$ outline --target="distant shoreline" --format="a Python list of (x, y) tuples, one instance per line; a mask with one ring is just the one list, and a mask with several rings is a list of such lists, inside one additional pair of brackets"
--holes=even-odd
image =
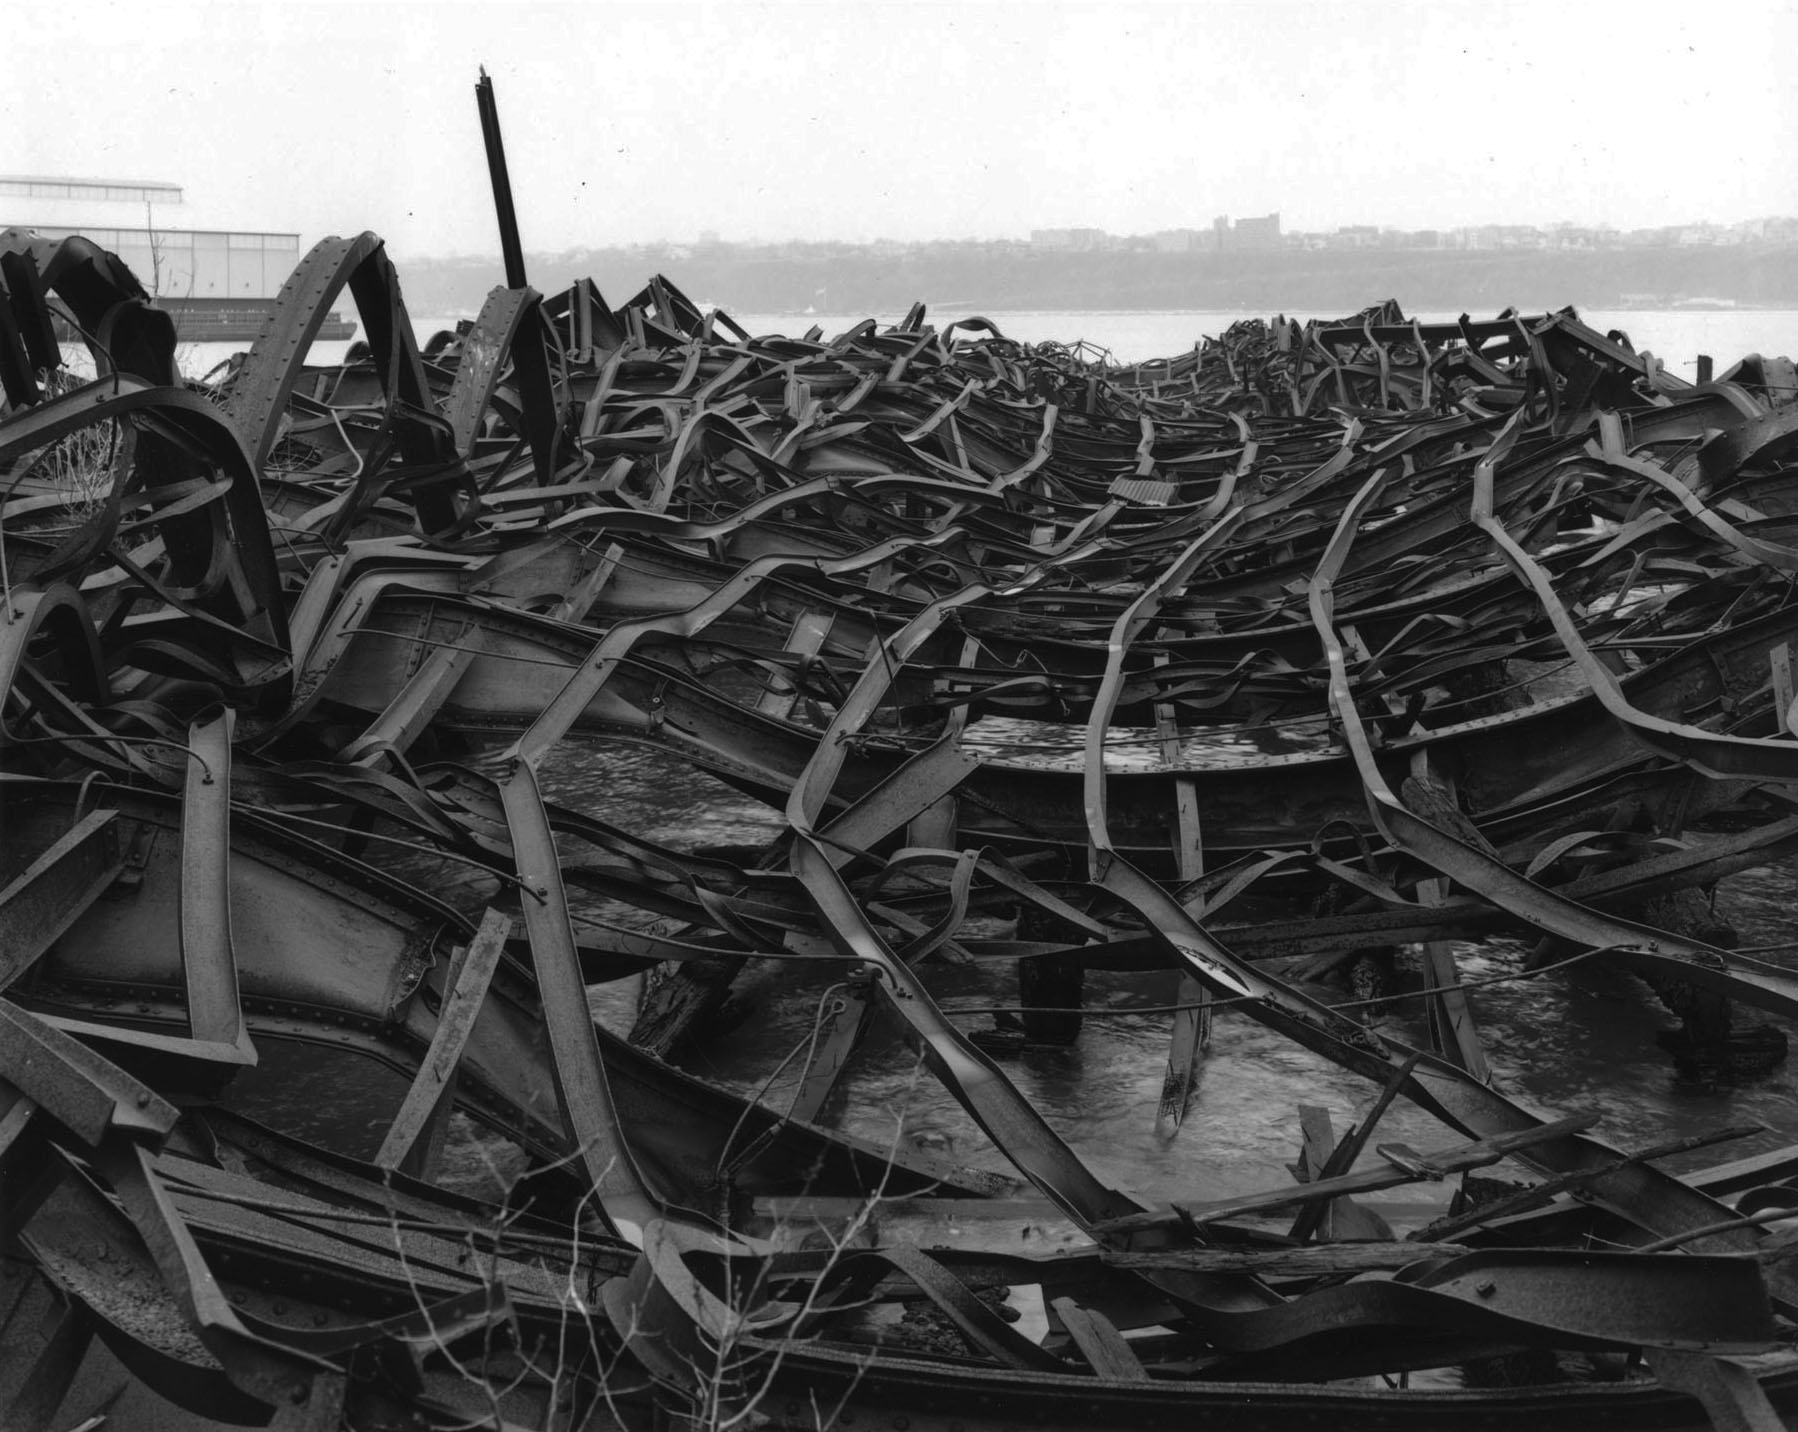
[[(817, 313), (902, 313), (920, 298), (937, 311), (972, 314), (1018, 312), (1251, 312), (1338, 316), (1393, 297), (1408, 311), (1493, 314), (1507, 307), (1539, 312), (1569, 305), (1617, 311), (1705, 308), (1798, 309), (1798, 245), (1636, 248), (1607, 250), (1321, 250), (1203, 254), (1043, 252), (974, 244), (937, 246), (893, 256), (827, 246), (709, 252), (647, 247), (526, 256), (530, 282), (550, 293), (581, 277), (592, 278), (612, 304), (623, 303), (659, 272), (691, 296), (733, 310), (804, 317), (808, 307)], [(475, 312), (501, 275), (498, 259), (437, 260), (394, 254), (409, 308), (420, 313)], [(932, 305), (929, 294), (954, 295)]]
[[(1096, 315), (1163, 316), (1189, 313), (1211, 315), (1241, 313), (1270, 318), (1279, 310), (1237, 307), (1214, 308), (1190, 306), (1134, 307), (1115, 305), (1079, 307), (1047, 305), (1001, 307), (939, 302), (917, 298), (931, 315), (983, 316), (997, 319), (1009, 316), (1066, 315), (1073, 317)], [(1733, 304), (1724, 308), (1685, 303), (1571, 303), (1577, 309), (1583, 311), (1664, 313), (1669, 312), (1712, 313), (1798, 312), (1798, 299), (1779, 302)], [(839, 318), (845, 314), (835, 311), (743, 308), (739, 311), (784, 318)], [(1426, 305), (1414, 308), (1403, 305), (1408, 313), (1436, 315), (1450, 310)], [(1331, 316), (1324, 313), (1301, 313), (1287, 306), (1286, 316), (1300, 319)], [(1552, 308), (1532, 308), (1529, 313), (1551, 312), (1571, 305), (1564, 303)], [(1486, 309), (1465, 309), (1472, 316), (1492, 317)], [(736, 315), (730, 304), (717, 304), (726, 314)], [(456, 316), (473, 319), (474, 312)], [(1344, 307), (1341, 316), (1354, 311)]]

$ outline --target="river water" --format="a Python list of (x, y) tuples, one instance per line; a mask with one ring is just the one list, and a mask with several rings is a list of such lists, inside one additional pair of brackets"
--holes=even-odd
[[(1798, 355), (1798, 310), (1605, 310), (1579, 308), (1580, 319), (1602, 332), (1620, 328), (1638, 348), (1653, 351), (1675, 374), (1694, 379), (1698, 354), (1714, 356), (1718, 375), (1746, 353)], [(985, 315), (1008, 337), (1027, 342), (1084, 340), (1109, 351), (1119, 363), (1136, 363), (1189, 351), (1202, 335), (1215, 335), (1242, 318), (1272, 316), (1262, 312), (1196, 311), (1055, 311), (993, 312)], [(831, 337), (870, 316), (883, 324), (897, 322), (904, 315), (730, 313), (750, 333), (798, 335), (815, 326)], [(209, 343), (182, 347), (183, 370), (197, 377), (244, 345)], [(312, 362), (338, 362), (353, 340), (314, 344)], [(437, 331), (454, 328), (454, 317), (426, 317), (414, 321), (421, 342)], [(972, 309), (942, 309), (929, 312), (929, 322), (944, 325), (978, 315)], [(1459, 314), (1426, 312), (1414, 315), (1424, 322), (1453, 321)], [(355, 315), (347, 301), (339, 307), (347, 318)]]
[[(1327, 1106), (1339, 1133), (1358, 1121), (1377, 1091), (1235, 1012), (1220, 1012), (1184, 1130), (1165, 1141), (1154, 1130), (1170, 1022), (1166, 1013), (1131, 1013), (1175, 998), (1173, 974), (1091, 973), (1086, 983), (1089, 1018), (1076, 1045), (1026, 1050), (1003, 1067), (1099, 1177), (1146, 1200), (1203, 1199), (1287, 1186), (1297, 1145), (1299, 1103)], [(1653, 1037), (1676, 1023), (1635, 980), (1593, 961), (1556, 975), (1478, 988), (1469, 997), (1498, 1086), (1550, 1115), (1592, 1110), (1603, 1115), (1597, 1134), (1626, 1149), (1658, 1143), (1725, 1124), (1764, 1123), (1767, 1133), (1686, 1160), (1698, 1164), (1798, 1141), (1798, 1109), (1791, 1066), (1726, 1089), (1681, 1080)], [(660, 753), (633, 746), (585, 745), (558, 751), (544, 772), (546, 795), (678, 848), (763, 841), (780, 829), (779, 814)], [(911, 1141), (990, 1168), (1005, 1167), (968, 1116), (926, 1073), (893, 1030), (878, 1026), (859, 1052), (832, 1113), (842, 1127), (873, 1139)], [(818, 1010), (839, 975), (797, 965), (752, 980), (754, 1013), (741, 1026), (684, 1057), (692, 1072), (781, 1106), (793, 1087)], [(1600, 330), (1618, 327), (1688, 377), (1700, 352), (1714, 355), (1719, 374), (1745, 352), (1798, 352), (1798, 311), (1583, 313)], [(1008, 337), (1092, 341), (1127, 363), (1180, 352), (1243, 315), (1232, 313), (1044, 313), (991, 314)], [(374, 1145), (401, 1084), (375, 1098), (366, 1085), (336, 1109), (313, 1075), (298, 1088), (283, 1071), (298, 1072), (283, 1055), (244, 1085), (245, 1102), (288, 1125)], [(1750, 947), (1790, 938), (1798, 899), (1798, 865), (1786, 862), (1724, 882), (1717, 905)], [(928, 985), (947, 1010), (1017, 1003), (1015, 972), (991, 963), (974, 967), (928, 966)], [(1461, 1137), (1401, 1101), (1383, 1117), (1381, 1136), (1425, 1149), (1458, 1143)], [(1464, 979), (1475, 981), (1519, 969), (1525, 943), (1496, 939), (1457, 947)], [(755, 333), (841, 332), (856, 315), (742, 315), (738, 320)], [(1414, 1225), (1451, 1192), (1447, 1185), (1418, 1185), (1374, 1201), (1402, 1225)], [(595, 1015), (620, 1033), (630, 1024), (637, 989), (627, 981), (592, 991)], [(1400, 1004), (1374, 1015), (1373, 1026), (1416, 1044), (1428, 1043), (1420, 1015)], [(231, 349), (207, 344), (183, 354), (189, 372), (204, 371)], [(345, 345), (320, 345), (313, 360), (334, 361)], [(962, 1018), (967, 1030), (991, 1027), (990, 1015)], [(1401, 960), (1401, 978), (1417, 983), (1416, 967)], [(421, 338), (449, 321), (423, 320)]]
[[(1296, 1148), (1298, 1103), (1325, 1105), (1340, 1134), (1366, 1110), (1377, 1090), (1240, 1014), (1220, 1010), (1184, 1130), (1166, 1141), (1154, 1129), (1171, 1021), (1165, 1013), (1130, 1014), (1131, 1009), (1168, 1004), (1176, 994), (1173, 974), (1091, 972), (1087, 978), (1085, 1031), (1071, 1048), (1029, 1048), (1003, 1065), (1020, 1088), (1101, 1177), (1148, 1200), (1226, 1197), (1285, 1185)], [(1793, 1073), (1787, 1067), (1733, 1088), (1702, 1087), (1679, 1077), (1653, 1037), (1676, 1023), (1633, 978), (1592, 961), (1556, 975), (1474, 989), (1469, 995), (1498, 1087), (1552, 1115), (1599, 1111), (1601, 1136), (1631, 1149), (1730, 1124), (1764, 1123), (1770, 1131), (1709, 1157), (1731, 1156), (1798, 1141)], [(655, 751), (570, 747), (545, 770), (546, 794), (679, 847), (770, 838), (781, 828), (778, 814)], [(736, 1030), (685, 1056), (693, 1072), (782, 1106), (795, 1085), (818, 1008), (837, 975), (798, 965), (751, 982), (753, 1012)], [(856, 1060), (836, 1112), (842, 1127), (873, 1139), (889, 1140), (902, 1117), (903, 1137), (997, 1169), (982, 1133), (926, 1073), (893, 1029), (877, 1029)], [(1724, 882), (1717, 905), (1750, 946), (1788, 937), (1798, 866), (1788, 862)], [(1016, 974), (1005, 965), (927, 966), (928, 986), (945, 1009), (1017, 1004)], [(1464, 980), (1475, 981), (1520, 970), (1528, 942), (1506, 938), (1456, 945)], [(1401, 1101), (1381, 1121), (1382, 1136), (1425, 1149), (1460, 1143), (1460, 1136)], [(594, 990), (594, 1009), (609, 1028), (628, 1028), (636, 991), (623, 984)], [(1399, 1004), (1372, 1018), (1372, 1027), (1419, 1046), (1428, 1044), (1421, 1015)], [(1393, 1194), (1394, 1218), (1450, 1191), (1428, 1185)], [(1414, 963), (1400, 958), (1400, 988), (1420, 983)], [(968, 1032), (992, 1026), (989, 1014), (958, 1020)]]

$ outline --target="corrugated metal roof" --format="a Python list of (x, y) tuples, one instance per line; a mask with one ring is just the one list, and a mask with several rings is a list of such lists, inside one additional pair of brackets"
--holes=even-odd
[(1119, 478), (1113, 481), (1108, 490), (1110, 495), (1121, 498), (1127, 501), (1149, 506), (1166, 506), (1176, 500), (1178, 493), (1178, 484), (1149, 479)]
[(168, 181), (140, 179), (100, 178), (85, 176), (0, 174), (0, 183), (32, 183), (77, 185), (99, 187), (122, 187), (145, 188), (182, 192), (185, 186)]

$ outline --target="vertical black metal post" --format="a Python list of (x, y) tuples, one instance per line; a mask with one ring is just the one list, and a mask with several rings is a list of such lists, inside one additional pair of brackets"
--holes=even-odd
[(507, 288), (517, 289), (526, 286), (525, 269), (492, 83), (483, 66), (476, 87), (476, 96), (500, 233)]

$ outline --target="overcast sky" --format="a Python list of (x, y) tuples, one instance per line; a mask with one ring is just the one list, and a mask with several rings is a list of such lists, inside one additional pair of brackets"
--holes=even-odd
[(1025, 236), (1035, 227), (1083, 225), (1132, 234), (1278, 210), (1288, 230), (1366, 223), (1412, 228), (1495, 222), (1644, 225), (1798, 212), (1798, 3), (1577, 0), (1420, 3), (1386, 0), (1096, 4), (773, 0), (769, 3), (411, 3), (317, 0), (219, 4), (13, 0), (0, 56), (0, 172), (167, 179), (187, 187), (190, 221), (321, 234), (376, 229), (399, 255), (497, 252), (472, 84), (483, 62), (495, 79), (525, 245), (537, 250), (695, 237), (897, 239)]

